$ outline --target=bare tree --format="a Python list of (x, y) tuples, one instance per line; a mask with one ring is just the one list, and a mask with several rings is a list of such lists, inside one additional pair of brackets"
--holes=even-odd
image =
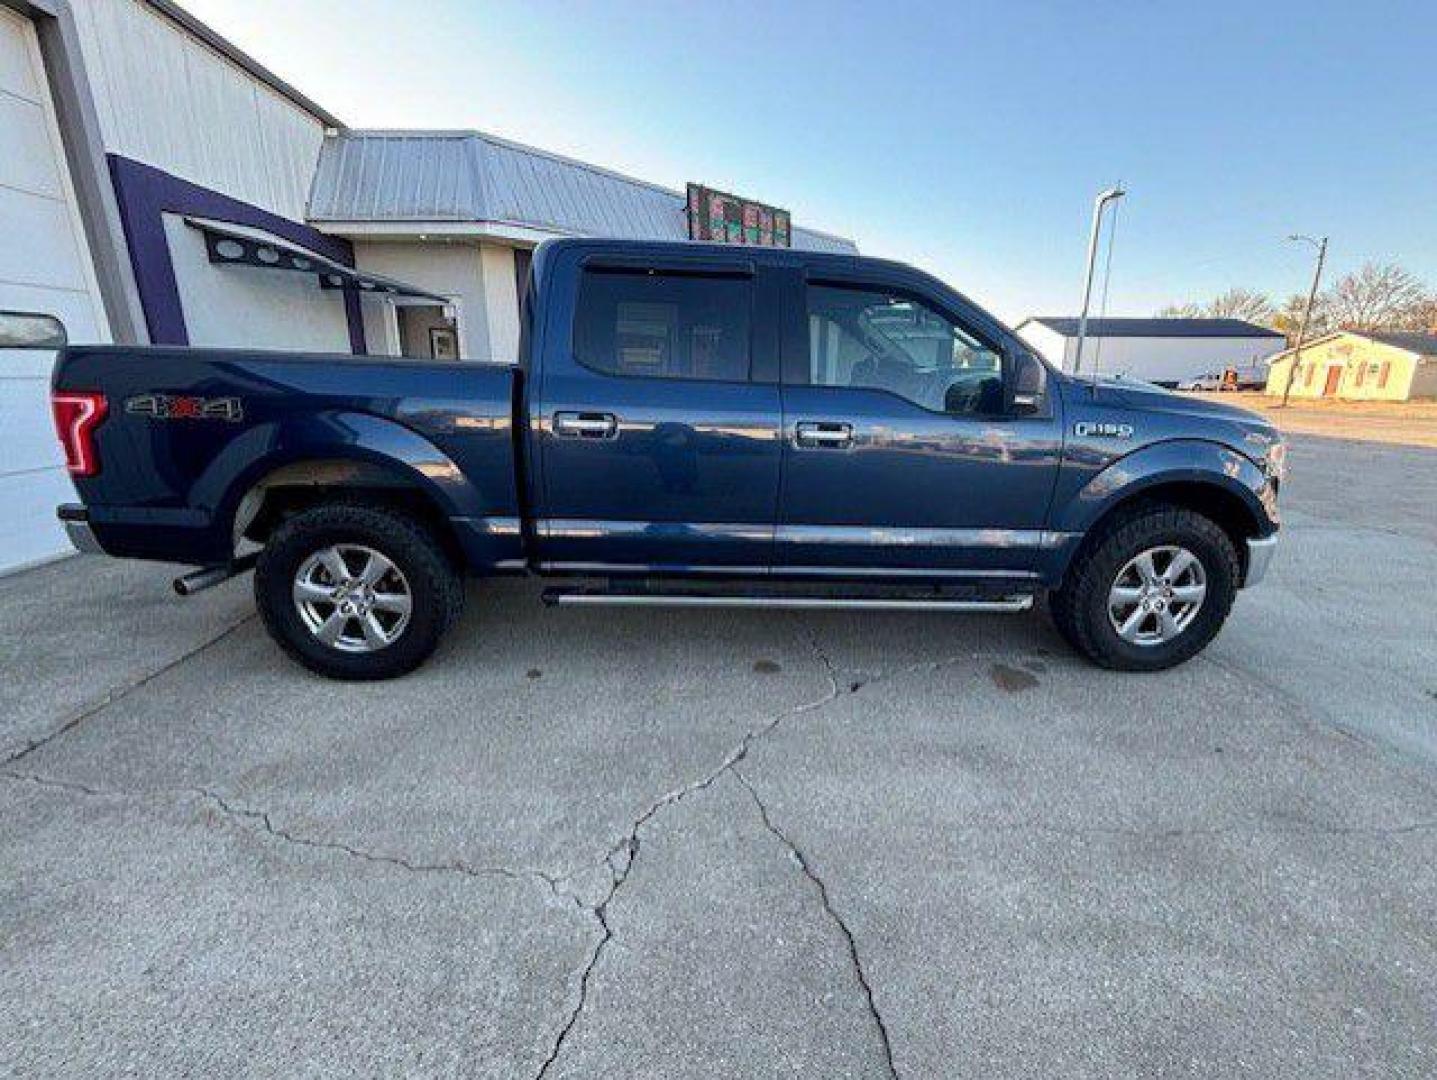
[[(1294, 344), (1301, 328), (1307, 299), (1306, 294), (1292, 294), (1273, 314), (1268, 325), (1286, 336), (1290, 345)], [(1309, 341), (1330, 331), (1330, 321), (1325, 296), (1319, 294), (1314, 301), (1306, 336)]]
[(1426, 297), (1421, 283), (1410, 273), (1395, 263), (1380, 264), (1369, 262), (1358, 271), (1340, 278), (1325, 295), (1324, 299), (1332, 325), (1346, 329), (1371, 330), (1397, 328), (1409, 323)]
[(1193, 303), (1186, 303), (1180, 304), (1174, 303), (1165, 306), (1156, 313), (1156, 318), (1193, 318), (1200, 317), (1202, 313), (1200, 305)]
[(1232, 288), (1208, 303), (1202, 312), (1205, 316), (1213, 318), (1233, 318), (1261, 324), (1267, 323), (1273, 315), (1274, 310), (1270, 299), (1265, 294), (1243, 288)]
[(1432, 334), (1437, 334), (1437, 295), (1428, 295), (1410, 307), (1400, 322), (1400, 329)]

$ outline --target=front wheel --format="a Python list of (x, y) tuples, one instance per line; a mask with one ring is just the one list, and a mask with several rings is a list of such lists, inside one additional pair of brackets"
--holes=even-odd
[(1240, 571), (1238, 555), (1231, 539), (1219, 525), (1198, 513), (1178, 507), (1151, 506), (1130, 513), (1111, 523), (1076, 557), (1063, 586), (1050, 597), (1050, 608), (1057, 628), (1072, 645), (1099, 666), (1126, 671), (1156, 671), (1174, 667), (1200, 652), (1218, 633), (1231, 610)]
[(425, 661), (462, 610), (462, 580), (432, 533), (415, 518), (387, 508), (353, 505), (316, 507), (289, 518), (277, 529), (258, 558), (254, 581), (256, 602), (267, 631), (286, 653), (310, 670), (332, 678), (352, 680), (384, 679), (407, 673)]

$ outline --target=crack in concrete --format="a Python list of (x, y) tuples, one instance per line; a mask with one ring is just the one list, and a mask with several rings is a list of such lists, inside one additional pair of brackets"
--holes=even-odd
[(268, 811), (237, 805), (213, 789), (193, 786), (135, 791), (100, 788), (77, 782), (6, 769), (0, 771), (0, 778), (97, 797), (128, 799), (163, 796), (185, 796), (198, 798), (219, 810), (226, 818), (251, 831), (257, 831), (284, 844), (338, 854), (372, 864), (385, 865), (412, 874), (456, 874), (470, 879), (498, 877), (518, 882), (539, 883), (557, 900), (592, 914), (603, 931), (585, 966), (578, 1001), (537, 1076), (543, 1077), (554, 1062), (563, 1042), (586, 1006), (589, 980), (600, 956), (612, 935), (606, 919), (607, 904), (627, 876), (628, 866), (621, 873), (614, 871), (608, 895), (597, 905), (591, 907), (562, 887), (558, 878), (539, 869), (496, 866), (475, 866), (456, 860), (440, 863), (425, 863), (399, 856), (369, 851), (338, 841), (327, 841), (301, 835), (276, 823)]
[[(666, 807), (710, 786), (725, 773), (747, 758), (750, 750), (789, 718), (821, 709), (838, 699), (911, 674), (929, 674), (966, 660), (1012, 659), (1012, 653), (966, 652), (908, 664), (878, 673), (838, 667), (814, 637), (803, 639), (823, 666), (828, 688), (820, 697), (775, 713), (759, 726), (748, 730), (715, 768), (692, 781), (658, 796), (635, 820), (634, 824), (641, 827)], [(632, 828), (609, 849), (599, 863), (565, 871), (557, 876), (560, 883), (571, 880), (586, 870), (602, 865), (627, 846), (636, 829)], [(861, 682), (845, 684), (843, 676), (861, 676)]]
[[(707, 789), (746, 757), (753, 744), (770, 733), (788, 718), (821, 708), (842, 694), (837, 669), (815, 640), (807, 637), (807, 642), (824, 667), (828, 684), (828, 690), (819, 697), (773, 714), (766, 722), (748, 730), (715, 768), (697, 778), (656, 798), (633, 820), (623, 836), (609, 848), (600, 864), (609, 870), (610, 881), (604, 896), (594, 905), (586, 905), (599, 925), (599, 936), (580, 975), (574, 1007), (556, 1035), (549, 1052), (534, 1079), (545, 1080), (586, 1009), (592, 980), (604, 953), (614, 936), (607, 917), (608, 908), (628, 878), (639, 855), (642, 829), (664, 810), (693, 794)], [(558, 879), (561, 886), (578, 875), (571, 871)], [(583, 901), (574, 896), (575, 902), (583, 905)]]
[(897, 1080), (899, 1075), (887, 1026), (877, 1005), (872, 987), (862, 963), (855, 936), (845, 920), (833, 906), (827, 886), (804, 853), (792, 839), (774, 823), (767, 808), (754, 785), (741, 771), (735, 768), (732, 774), (751, 796), (765, 827), (788, 851), (816, 890), (822, 908), (841, 933), (846, 943), (850, 964), (864, 997), (867, 1010), (877, 1030), (889, 1076)]
[[(564, 1046), (587, 1006), (592, 979), (603, 954), (614, 935), (607, 917), (608, 907), (627, 878), (637, 852), (637, 825), (633, 837), (633, 849), (627, 861), (619, 868), (610, 863), (611, 879), (607, 893), (599, 902), (588, 909), (598, 925), (600, 933), (581, 972), (575, 1001), (567, 1017), (557, 1032), (546, 1056), (535, 1075), (535, 1080), (543, 1080), (557, 1061)], [(583, 903), (569, 894), (576, 904)]]
[[(457, 859), (441, 863), (416, 862), (401, 856), (367, 850), (339, 841), (320, 840), (274, 824), (269, 812), (237, 805), (211, 789), (193, 786), (134, 790), (102, 788), (40, 774), (3, 769), (0, 773), (2, 779), (105, 798), (126, 799), (190, 796), (205, 800), (241, 823), (251, 822), (271, 837), (293, 845), (342, 854), (370, 863), (390, 865), (416, 874), (450, 872), (471, 877), (495, 877), (542, 883), (555, 897), (583, 911), (591, 912), (611, 898), (613, 890), (626, 879), (628, 866), (640, 847), (635, 834), (625, 862), (608, 863), (612, 884), (598, 904), (588, 904), (565, 885), (571, 877), (559, 877), (539, 868), (468, 864)], [(1391, 825), (1346, 825), (1317, 823), (1277, 827), (1247, 822), (1223, 826), (1150, 828), (1118, 825), (1066, 825), (1034, 818), (1013, 821), (961, 822), (950, 827), (955, 832), (993, 833), (1032, 831), (1072, 837), (1121, 836), (1142, 840), (1179, 838), (1190, 836), (1257, 835), (1398, 836), (1437, 830), (1437, 821), (1416, 821)], [(747, 777), (730, 767), (735, 776), (749, 784)], [(654, 814), (647, 814), (639, 824), (645, 824)]]
[(249, 614), (215, 636), (134, 681), (110, 689), (97, 701), (83, 707), (53, 731), (32, 741), (0, 762), (0, 766), (7, 767), (18, 762), (30, 754), (54, 741), (132, 693), (220, 643), (257, 618), (257, 614)]
[[(653, 800), (630, 824), (624, 835), (608, 849), (599, 864), (565, 872), (555, 878), (555, 888), (592, 914), (599, 926), (599, 936), (579, 977), (575, 1003), (534, 1080), (542, 1080), (549, 1074), (587, 1006), (589, 990), (600, 960), (614, 936), (607, 918), (608, 908), (627, 879), (641, 848), (641, 833), (644, 827), (669, 807), (698, 792), (706, 790), (728, 772), (738, 775), (736, 766), (745, 760), (754, 746), (790, 718), (819, 710), (841, 697), (905, 675), (931, 672), (982, 654), (965, 653), (907, 665), (874, 675), (864, 674), (863, 681), (845, 686), (842, 677), (850, 672), (837, 666), (814, 636), (803, 638), (821, 664), (828, 687), (820, 696), (770, 715), (763, 723), (746, 731), (715, 768)], [(606, 866), (611, 878), (604, 896), (592, 905), (568, 890), (566, 885), (585, 871)], [(887, 1033), (883, 1030), (884, 1047), (888, 1050)]]
[(191, 797), (204, 801), (238, 824), (286, 844), (338, 854), (373, 864), (391, 866), (413, 874), (453, 873), (473, 878), (498, 877), (521, 882), (541, 882), (547, 890), (566, 902), (573, 899), (560, 890), (557, 879), (539, 869), (498, 866), (476, 866), (457, 860), (429, 863), (415, 861), (402, 856), (367, 850), (340, 841), (324, 840), (302, 835), (276, 823), (269, 811), (238, 805), (214, 789), (192, 786), (132, 790), (103, 788), (35, 773), (4, 769), (0, 774), (5, 779), (102, 798), (130, 799)]
[[(747, 731), (715, 768), (698, 778), (651, 801), (596, 865), (556, 876), (533, 868), (475, 867), (459, 862), (421, 863), (398, 856), (372, 852), (336, 841), (323, 841), (301, 835), (276, 824), (268, 812), (232, 804), (216, 790), (192, 787), (139, 791), (107, 790), (69, 781), (4, 769), (0, 777), (98, 796), (127, 798), (164, 794), (186, 794), (202, 798), (229, 817), (284, 843), (339, 853), (371, 863), (387, 864), (412, 873), (456, 873), (471, 877), (500, 876), (516, 880), (540, 880), (554, 897), (588, 913), (597, 923), (599, 934), (579, 975), (576, 1000), (536, 1074), (536, 1080), (547, 1077), (586, 1008), (592, 979), (613, 934), (607, 918), (608, 908), (628, 878), (640, 850), (642, 829), (666, 808), (699, 791), (705, 790), (747, 756), (753, 744), (775, 730), (785, 719), (824, 707), (842, 694), (836, 666), (812, 637), (805, 639), (824, 667), (828, 688), (821, 696), (773, 714), (763, 723)], [(255, 616), (250, 616), (176, 660), (113, 693), (3, 763), (7, 767), (128, 694), (229, 636)], [(600, 900), (589, 903), (569, 886), (583, 871), (606, 868), (610, 880)]]

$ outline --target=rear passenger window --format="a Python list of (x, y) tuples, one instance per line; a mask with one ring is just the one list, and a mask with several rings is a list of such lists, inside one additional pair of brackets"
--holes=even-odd
[(655, 378), (748, 381), (750, 364), (751, 280), (742, 278), (641, 271), (584, 270), (581, 278), (574, 334), (576, 356), (582, 364), (606, 374)]

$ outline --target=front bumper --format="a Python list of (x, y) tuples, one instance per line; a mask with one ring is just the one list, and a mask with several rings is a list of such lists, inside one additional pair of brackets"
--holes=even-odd
[(57, 508), (57, 516), (64, 527), (71, 544), (80, 552), (94, 554), (106, 554), (96, 538), (90, 524), (88, 512), (84, 506), (73, 504), (63, 504)]
[(1244, 589), (1260, 583), (1266, 574), (1277, 547), (1278, 538), (1275, 534), (1265, 538), (1253, 538), (1247, 540), (1248, 555), (1247, 560), (1247, 569), (1243, 584)]

